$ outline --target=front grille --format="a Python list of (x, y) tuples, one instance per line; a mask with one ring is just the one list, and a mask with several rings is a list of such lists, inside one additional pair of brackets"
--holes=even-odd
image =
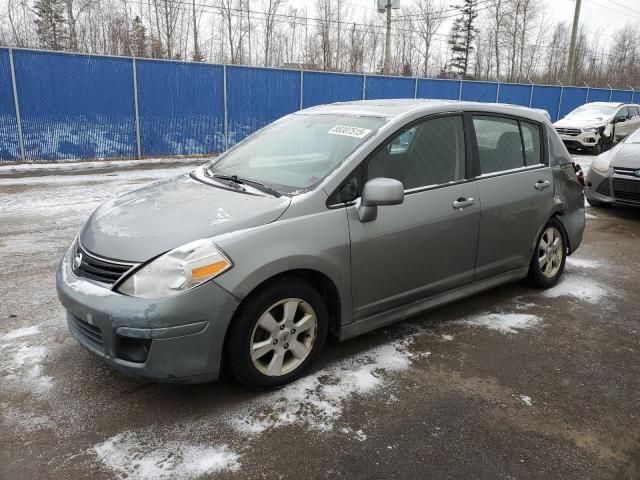
[(611, 196), (610, 182), (608, 178), (605, 178), (600, 184), (597, 188), (596, 191), (598, 193), (605, 196)]
[(581, 130), (580, 129), (568, 128), (556, 128), (557, 133), (561, 135), (576, 136), (580, 135), (581, 134)]
[(69, 316), (71, 325), (75, 332), (89, 343), (100, 351), (104, 351), (104, 347), (102, 339), (101, 329), (99, 327), (90, 324), (74, 316)]
[(616, 201), (634, 203), (640, 203), (640, 180), (633, 180), (617, 178), (613, 178), (613, 190)]
[(639, 170), (638, 168), (632, 168), (614, 167), (614, 173), (620, 175), (635, 177), (637, 176), (635, 172)]
[(103, 283), (112, 285), (118, 280), (127, 272), (137, 264), (118, 261), (98, 257), (82, 248), (77, 241), (75, 249), (73, 263), (73, 270), (76, 275)]

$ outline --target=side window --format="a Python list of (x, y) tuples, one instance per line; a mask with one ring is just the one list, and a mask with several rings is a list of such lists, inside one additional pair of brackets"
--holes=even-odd
[(369, 160), (367, 167), (367, 178), (387, 177), (396, 179), (402, 182), (405, 189), (409, 189), (461, 180), (465, 178), (465, 151), (464, 130), (462, 116), (453, 115), (427, 120), (411, 128), (398, 133), (377, 153)]
[(640, 111), (637, 106), (633, 106), (628, 108), (631, 113), (631, 117), (636, 118), (638, 118), (640, 115)]
[(521, 121), (520, 123), (524, 148), (525, 160), (526, 167), (542, 163), (540, 127), (534, 124)]
[(618, 112), (616, 115), (616, 118), (621, 118), (628, 119), (629, 117), (628, 107), (622, 107)]
[(519, 126), (517, 121), (503, 118), (487, 116), (474, 116), (473, 120), (478, 146), (481, 174), (485, 174), (524, 167), (524, 158)]

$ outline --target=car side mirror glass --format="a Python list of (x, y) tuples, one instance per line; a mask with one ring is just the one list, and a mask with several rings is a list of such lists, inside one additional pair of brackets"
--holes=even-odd
[(404, 188), (402, 183), (394, 179), (381, 177), (370, 180), (364, 185), (358, 210), (358, 215), (361, 222), (368, 222), (377, 219), (377, 210), (379, 206), (397, 205), (402, 203), (404, 199)]

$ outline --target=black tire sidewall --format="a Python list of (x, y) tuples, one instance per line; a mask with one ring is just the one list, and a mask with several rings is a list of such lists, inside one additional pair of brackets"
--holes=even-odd
[[(563, 273), (567, 256), (568, 247), (566, 233), (562, 224), (558, 219), (552, 217), (543, 228), (539, 235), (535, 246), (530, 264), (528, 277), (533, 286), (546, 289), (552, 287), (557, 284)], [(561, 233), (563, 244), (563, 254), (560, 267), (558, 271), (554, 277), (549, 277), (545, 276), (540, 267), (538, 253), (540, 242), (545, 231), (550, 227), (554, 227)]]
[[(320, 353), (324, 346), (328, 332), (329, 324), (329, 318), (324, 300), (318, 291), (309, 283), (303, 279), (293, 278), (281, 278), (273, 281), (249, 295), (243, 302), (236, 313), (229, 328), (225, 345), (225, 357), (226, 365), (237, 380), (248, 388), (260, 390), (274, 388), (291, 382), (299, 378)], [(272, 305), (285, 298), (299, 298), (310, 304), (316, 314), (317, 324), (316, 338), (311, 352), (298, 368), (282, 376), (274, 377), (265, 375), (256, 369), (251, 359), (249, 346), (255, 325), (262, 314)]]

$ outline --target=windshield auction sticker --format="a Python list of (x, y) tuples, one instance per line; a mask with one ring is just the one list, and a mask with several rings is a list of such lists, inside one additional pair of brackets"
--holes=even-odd
[(358, 138), (363, 138), (372, 131), (370, 129), (348, 126), (336, 125), (327, 132), (329, 134), (346, 136)]

